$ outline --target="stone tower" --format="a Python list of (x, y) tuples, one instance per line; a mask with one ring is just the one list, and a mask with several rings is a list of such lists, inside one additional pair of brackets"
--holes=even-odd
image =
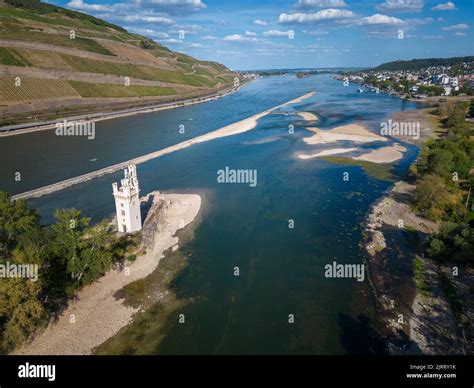
[(139, 187), (136, 170), (136, 166), (134, 164), (130, 164), (124, 171), (124, 179), (121, 180), (121, 186), (119, 189), (116, 182), (112, 184), (113, 188), (113, 193), (115, 200), (117, 220), (118, 232), (132, 233), (142, 229), (139, 194)]

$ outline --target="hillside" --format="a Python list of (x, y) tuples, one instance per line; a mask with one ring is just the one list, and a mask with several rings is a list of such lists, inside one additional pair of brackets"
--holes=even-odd
[(461, 66), (463, 63), (474, 62), (474, 56), (469, 56), (465, 57), (437, 58), (414, 59), (405, 61), (401, 60), (394, 61), (385, 63), (378, 66), (370, 70), (379, 71), (414, 71), (428, 68), (429, 67), (434, 67), (445, 66), (443, 67)]
[(184, 54), (174, 52), (146, 37), (130, 33), (123, 28), (86, 14), (43, 3), (38, 0), (0, 0), (0, 126), (28, 120), (50, 118), (54, 116), (146, 105), (212, 95), (231, 88), (236, 75), (224, 66), (215, 62), (201, 61)]

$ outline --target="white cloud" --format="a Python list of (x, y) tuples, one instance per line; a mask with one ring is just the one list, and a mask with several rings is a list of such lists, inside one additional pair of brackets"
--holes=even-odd
[(258, 20), (254, 20), (253, 22), (255, 25), (262, 26), (267, 26), (268, 24), (268, 22), (263, 20), (257, 19)]
[(128, 27), (124, 27), (129, 31), (138, 34), (154, 38), (161, 39), (169, 38), (169, 36), (166, 32), (156, 31), (152, 29), (142, 28)]
[[(131, 14), (144, 13), (153, 14), (163, 12), (169, 14), (180, 14), (194, 12), (208, 7), (200, 0), (137, 0), (129, 2), (109, 4), (100, 4), (86, 3), (82, 0), (71, 0), (66, 6), (77, 10), (92, 12), (116, 12), (123, 14), (121, 18), (122, 20), (125, 15), (132, 16)], [(121, 15), (112, 15), (117, 17)]]
[(178, 34), (182, 32), (183, 32), (187, 35), (194, 35), (204, 31), (206, 30), (202, 27), (198, 25), (175, 25), (170, 28), (168, 32), (173, 34)]
[(456, 7), (454, 3), (450, 1), (446, 2), (448, 3), (442, 3), (435, 6), (430, 9), (434, 11), (438, 11), (455, 10), (456, 8)]
[(365, 25), (399, 25), (404, 24), (404, 21), (398, 18), (380, 14), (375, 14), (373, 15), (361, 18), (356, 24)]
[(180, 14), (184, 13), (195, 12), (207, 8), (207, 6), (200, 0), (143, 0), (137, 2), (144, 7), (149, 7), (155, 10), (163, 11), (172, 14)]
[(247, 30), (245, 33), (245, 36), (250, 37), (256, 37), (257, 35), (257, 33), (250, 31)]
[(209, 35), (205, 35), (207, 36), (204, 36), (200, 39), (205, 40), (218, 40), (219, 38), (215, 36)]
[(448, 26), (446, 27), (441, 28), (446, 31), (457, 30), (465, 30), (470, 28), (468, 24), (457, 24), (455, 25)]
[(156, 23), (164, 25), (170, 25), (174, 23), (174, 21), (168, 17), (167, 13), (157, 12), (151, 9), (144, 9), (139, 1), (128, 3), (100, 4), (86, 3), (82, 0), (72, 0), (67, 4), (67, 7), (96, 15), (101, 18), (114, 22), (143, 23)]
[(160, 43), (175, 44), (182, 44), (183, 42), (183, 40), (171, 38), (167, 39), (164, 39), (159, 41)]
[[(316, 44), (311, 44), (306, 47), (309, 49), (310, 49), (322, 51), (332, 50), (335, 48), (332, 46), (324, 46)], [(341, 48), (342, 50), (342, 47)]]
[(379, 10), (390, 11), (421, 11), (424, 5), (424, 0), (386, 0), (377, 7)]
[(327, 20), (332, 20), (352, 18), (356, 15), (351, 11), (336, 9), (326, 9), (313, 13), (298, 13), (288, 14), (284, 13), (280, 14), (278, 21), (280, 23), (304, 23), (319, 22)]
[(288, 37), (290, 35), (291, 31), (291, 30), (286, 31), (276, 30), (270, 30), (262, 33), (262, 35), (266, 37), (273, 36), (284, 36)]
[(216, 19), (218, 20), (214, 20), (214, 24), (219, 25), (217, 26), (223, 27), (227, 26), (227, 21), (223, 19)]
[(239, 51), (225, 50), (217, 50), (216, 52), (221, 55), (234, 55), (238, 56), (243, 54), (243, 53)]
[(429, 17), (426, 18), (422, 19), (408, 19), (404, 20), (404, 24), (405, 22), (408, 27), (414, 27), (419, 25), (423, 25), (432, 23), (434, 20), (433, 18)]
[(114, 5), (106, 5), (92, 4), (84, 3), (83, 0), (73, 0), (68, 3), (67, 2), (67, 7), (69, 7), (77, 10), (90, 11), (108, 12), (113, 10)]
[[(418, 26), (432, 23), (435, 20), (429, 17), (422, 19), (407, 19), (403, 20), (399, 18), (386, 15), (382, 14), (375, 14), (373, 15), (359, 18), (355, 20), (350, 20), (349, 23), (344, 23), (347, 25), (353, 25), (364, 26), (368, 28), (385, 28), (384, 31), (373, 31), (368, 34), (371, 36), (375, 36), (380, 37), (385, 36), (390, 37), (394, 36), (393, 31), (393, 27), (400, 28), (407, 30), (412, 29)], [(386, 29), (392, 27), (391, 31), (387, 30)]]
[(297, 4), (296, 5), (297, 8), (318, 8), (316, 7), (323, 8), (329, 8), (334, 7), (334, 8), (347, 6), (347, 4), (343, 1), (345, 0), (298, 0)]
[(328, 31), (324, 31), (318, 30), (313, 31), (303, 30), (303, 34), (304, 33), (308, 35), (314, 36), (327, 35), (328, 33)]
[(191, 43), (187, 45), (186, 48), (196, 49), (199, 48), (205, 48), (207, 47), (203, 45), (198, 43)]
[[(389, 39), (398, 39), (398, 34), (396, 31), (390, 30), (370, 30), (368, 31), (367, 31), (364, 37), (365, 38)], [(407, 39), (407, 36), (403, 37)]]
[(254, 42), (258, 41), (258, 39), (254, 37), (245, 36), (240, 34), (235, 34), (231, 35), (225, 36), (223, 40), (225, 41), (232, 42)]
[(438, 39), (442, 39), (445, 37), (441, 35), (425, 35), (424, 37), (423, 35), (423, 39), (431, 40)]
[(136, 22), (155, 23), (165, 25), (170, 25), (174, 23), (175, 22), (171, 19), (161, 16), (155, 16), (147, 14), (141, 14), (137, 14), (122, 16), (117, 16), (117, 19), (127, 22)]
[(456, 36), (461, 37), (463, 37), (467, 35), (467, 34), (463, 32), (457, 32), (453, 34)]

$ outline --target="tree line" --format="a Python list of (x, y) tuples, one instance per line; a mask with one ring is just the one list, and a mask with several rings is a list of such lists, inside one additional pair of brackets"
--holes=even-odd
[(42, 326), (46, 324), (66, 307), (69, 300), (84, 286), (91, 283), (107, 272), (112, 266), (124, 264), (125, 260), (134, 260), (138, 236), (117, 236), (110, 224), (105, 220), (96, 225), (90, 225), (90, 218), (83, 217), (77, 209), (58, 209), (55, 213), (55, 222), (49, 226), (42, 226), (39, 210), (29, 207), (25, 200), (12, 200), (8, 193), (0, 192), (0, 265), (37, 265), (38, 277), (36, 281), (30, 278), (5, 276), (0, 279), (0, 353), (7, 353), (20, 346)]
[(428, 219), (441, 223), (439, 232), (428, 239), (426, 250), (427, 256), (440, 262), (448, 260), (472, 266), (474, 262), (474, 204), (473, 200), (474, 192), (474, 145), (472, 124), (466, 121), (466, 116), (474, 111), (474, 102), (469, 103), (465, 101), (454, 104), (448, 101), (440, 104), (437, 113), (444, 117), (443, 124), (446, 133), (440, 138), (428, 141), (423, 147), (416, 163), (412, 166), (411, 171), (416, 176), (416, 187), (413, 206)]
[(434, 67), (443, 66), (447, 67), (454, 66), (458, 66), (459, 64), (468, 63), (474, 62), (474, 56), (468, 56), (464, 57), (438, 58), (413, 59), (406, 61), (400, 60), (384, 63), (371, 70), (382, 71), (413, 71), (425, 69), (429, 67)]

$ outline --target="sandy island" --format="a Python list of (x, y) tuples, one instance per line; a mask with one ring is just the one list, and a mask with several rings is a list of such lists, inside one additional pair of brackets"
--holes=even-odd
[(304, 119), (304, 120), (309, 121), (315, 121), (319, 120), (319, 118), (316, 114), (309, 112), (305, 112), (301, 111), (303, 112), (298, 112), (298, 115)]
[(315, 158), (319, 157), (335, 155), (355, 151), (358, 149), (356, 148), (337, 148), (335, 149), (331, 149), (325, 150), (312, 154), (298, 154), (298, 158), (303, 160)]
[[(312, 145), (331, 143), (341, 141), (349, 141), (357, 143), (365, 143), (379, 141), (389, 141), (385, 137), (378, 135), (370, 131), (364, 126), (357, 124), (351, 124), (343, 126), (337, 127), (330, 130), (323, 130), (316, 128), (307, 128), (316, 134), (303, 139), (305, 143)], [(402, 158), (407, 149), (396, 142), (394, 145), (372, 150), (361, 155), (350, 157), (354, 160), (367, 161), (375, 163), (390, 163)], [(356, 148), (353, 147), (349, 148), (340, 148), (328, 149), (312, 154), (298, 154), (297, 157), (304, 160), (314, 158), (340, 154), (346, 153), (359, 150)]]
[(403, 157), (403, 153), (407, 151), (407, 149), (396, 142), (394, 145), (373, 150), (369, 152), (352, 158), (352, 159), (357, 160), (367, 161), (375, 163), (390, 163), (400, 159)]
[[(167, 249), (177, 250), (178, 239), (175, 235), (178, 230), (191, 223), (199, 213), (201, 206), (201, 196), (194, 194), (162, 194), (152, 192), (153, 202), (146, 218), (142, 232), (143, 242), (147, 252), (128, 265), (129, 270), (111, 270), (96, 282), (83, 288), (56, 321), (50, 325), (30, 343), (25, 345), (13, 353), (19, 355), (84, 355), (91, 354), (92, 350), (114, 335), (124, 326), (131, 322), (133, 316), (139, 309), (123, 306), (123, 299), (117, 299), (113, 296), (126, 285), (132, 282), (145, 277), (154, 271)], [(75, 323), (70, 323), (71, 313), (75, 318)]]
[(307, 128), (316, 134), (303, 140), (308, 144), (312, 145), (330, 143), (344, 140), (359, 143), (365, 143), (377, 141), (387, 141), (387, 138), (376, 134), (370, 131), (364, 126), (357, 124), (348, 124), (350, 125), (341, 126), (328, 130), (322, 130), (318, 128)]

